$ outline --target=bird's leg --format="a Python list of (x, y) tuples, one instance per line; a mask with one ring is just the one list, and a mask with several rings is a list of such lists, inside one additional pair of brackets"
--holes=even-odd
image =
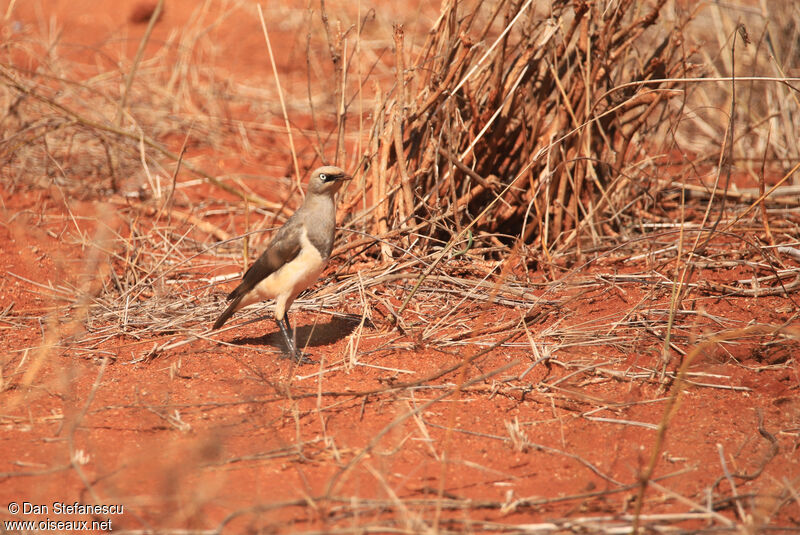
[(296, 333), (292, 328), (289, 321), (288, 316), (288, 312), (286, 312), (284, 316), (284, 322), (287, 330), (292, 336), (292, 340), (296, 347)]
[(296, 354), (297, 356), (296, 361), (299, 363), (312, 363), (313, 361), (308, 358), (307, 354), (302, 352), (297, 346), (296, 329), (293, 329), (290, 323), (288, 316), (288, 312), (286, 312), (284, 316), (284, 320), (287, 330), (287, 331), (291, 333), (292, 342), (295, 348)]
[(308, 363), (313, 362), (309, 359), (298, 350), (293, 339), (289, 334), (291, 330), (287, 316), (284, 316), (284, 321), (275, 319), (281, 331), (288, 349), (289, 351), (289, 356), (298, 363)]
[(288, 332), (284, 322), (276, 319), (276, 322), (284, 338), (290, 356), (296, 359), (297, 357), (297, 350)]

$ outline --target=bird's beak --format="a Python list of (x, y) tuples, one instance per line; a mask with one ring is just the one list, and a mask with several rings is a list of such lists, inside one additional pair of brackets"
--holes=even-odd
[(344, 174), (339, 177), (338, 180), (345, 181), (353, 180), (352, 179), (353, 177), (349, 175)]

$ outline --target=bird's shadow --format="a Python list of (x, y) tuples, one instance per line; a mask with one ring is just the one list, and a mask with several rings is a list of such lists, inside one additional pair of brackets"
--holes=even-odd
[[(322, 346), (332, 344), (350, 335), (361, 321), (360, 316), (332, 316), (327, 323), (313, 323), (306, 325), (295, 325), (297, 348)], [(270, 329), (270, 333), (255, 337), (243, 337), (232, 340), (231, 344), (242, 345), (266, 345), (284, 348), (285, 344), (282, 334), (273, 321), (266, 321)]]

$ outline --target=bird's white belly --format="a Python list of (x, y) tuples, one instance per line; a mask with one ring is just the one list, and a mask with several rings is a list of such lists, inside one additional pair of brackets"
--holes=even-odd
[(298, 295), (316, 281), (324, 268), (325, 261), (319, 252), (308, 239), (305, 230), (301, 236), (301, 250), (295, 258), (271, 274), (257, 285), (253, 291), (262, 299), (275, 299), (276, 303), (275, 312), (276, 319), (282, 320), (286, 311)]

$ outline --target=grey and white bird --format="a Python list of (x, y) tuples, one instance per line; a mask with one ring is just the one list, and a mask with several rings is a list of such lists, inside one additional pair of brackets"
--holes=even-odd
[(298, 362), (307, 361), (298, 350), (290, 332), (293, 332), (288, 317), (288, 311), (297, 296), (317, 280), (329, 258), (333, 247), (335, 231), (335, 195), (344, 182), (353, 178), (341, 169), (333, 166), (322, 166), (312, 173), (304, 202), (277, 232), (263, 253), (244, 274), (241, 283), (226, 297), (230, 303), (214, 324), (213, 330), (220, 329), (233, 313), (244, 307), (262, 300), (275, 299), (274, 316), (292, 358)]

